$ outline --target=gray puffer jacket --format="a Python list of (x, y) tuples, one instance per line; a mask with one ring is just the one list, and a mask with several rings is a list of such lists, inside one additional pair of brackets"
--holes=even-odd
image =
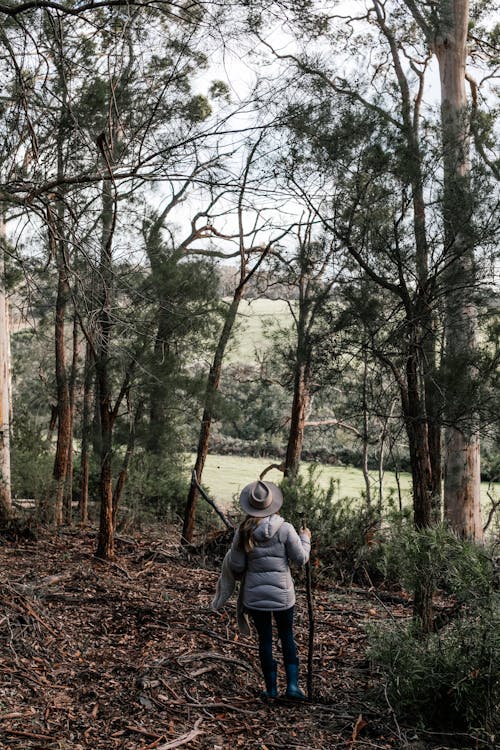
[(274, 514), (261, 520), (254, 533), (255, 546), (248, 555), (240, 548), (238, 541), (239, 535), (237, 530), (232, 544), (230, 558), (230, 568), (236, 574), (244, 573), (243, 603), (245, 608), (260, 610), (285, 610), (295, 605), (295, 590), (289, 566), (289, 560), (302, 565), (309, 561), (310, 541), (306, 535), (299, 536), (293, 526), (278, 515)]

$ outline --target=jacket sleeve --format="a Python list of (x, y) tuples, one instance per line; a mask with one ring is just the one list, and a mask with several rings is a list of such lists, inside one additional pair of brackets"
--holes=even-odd
[(236, 530), (230, 551), (229, 561), (229, 567), (234, 574), (240, 574), (244, 572), (246, 567), (246, 554), (238, 545), (239, 534), (238, 530)]
[(291, 524), (288, 524), (288, 533), (285, 544), (287, 555), (289, 560), (297, 563), (300, 565), (304, 565), (309, 559), (311, 544), (309, 538), (305, 535), (299, 535)]

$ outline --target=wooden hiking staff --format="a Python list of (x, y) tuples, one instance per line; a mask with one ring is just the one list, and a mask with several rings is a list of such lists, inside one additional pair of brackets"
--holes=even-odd
[[(308, 647), (307, 668), (307, 697), (310, 702), (313, 698), (313, 661), (314, 633), (315, 627), (312, 595), (311, 582), (311, 575), (310, 560), (305, 565), (306, 594), (307, 600), (309, 627)], [(301, 514), (301, 519), (302, 529), (306, 528), (306, 523), (305, 514)]]

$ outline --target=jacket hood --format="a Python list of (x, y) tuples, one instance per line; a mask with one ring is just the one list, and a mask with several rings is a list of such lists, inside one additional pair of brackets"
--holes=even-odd
[(277, 514), (273, 514), (273, 515), (263, 518), (257, 527), (253, 534), (253, 536), (256, 542), (262, 542), (273, 537), (284, 523), (284, 518)]

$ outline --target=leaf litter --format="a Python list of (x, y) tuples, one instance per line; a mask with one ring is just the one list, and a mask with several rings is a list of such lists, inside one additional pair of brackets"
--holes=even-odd
[[(221, 749), (290, 750), (424, 748), (447, 747), (418, 739), (415, 730), (400, 727), (390, 706), (380, 698), (381, 678), (367, 660), (364, 624), (377, 618), (409, 618), (412, 610), (404, 602), (382, 603), (359, 588), (315, 587), (315, 639), (312, 702), (264, 701), (259, 696), (262, 685), (255, 638), (238, 635), (234, 599), (218, 614), (209, 610), (224, 549), (211, 556), (202, 546), (199, 554), (180, 552), (177, 531), (157, 528), (118, 540), (116, 562), (108, 563), (95, 559), (95, 532), (66, 530), (54, 536), (42, 531), (36, 541), (0, 539), (0, 748), (11, 750), (164, 750), (180, 747), (196, 750)], [(302, 574), (297, 571), (296, 637), (302, 658), (301, 677), (305, 688), (308, 618)], [(284, 692), (284, 671), (279, 667), (279, 690)]]

